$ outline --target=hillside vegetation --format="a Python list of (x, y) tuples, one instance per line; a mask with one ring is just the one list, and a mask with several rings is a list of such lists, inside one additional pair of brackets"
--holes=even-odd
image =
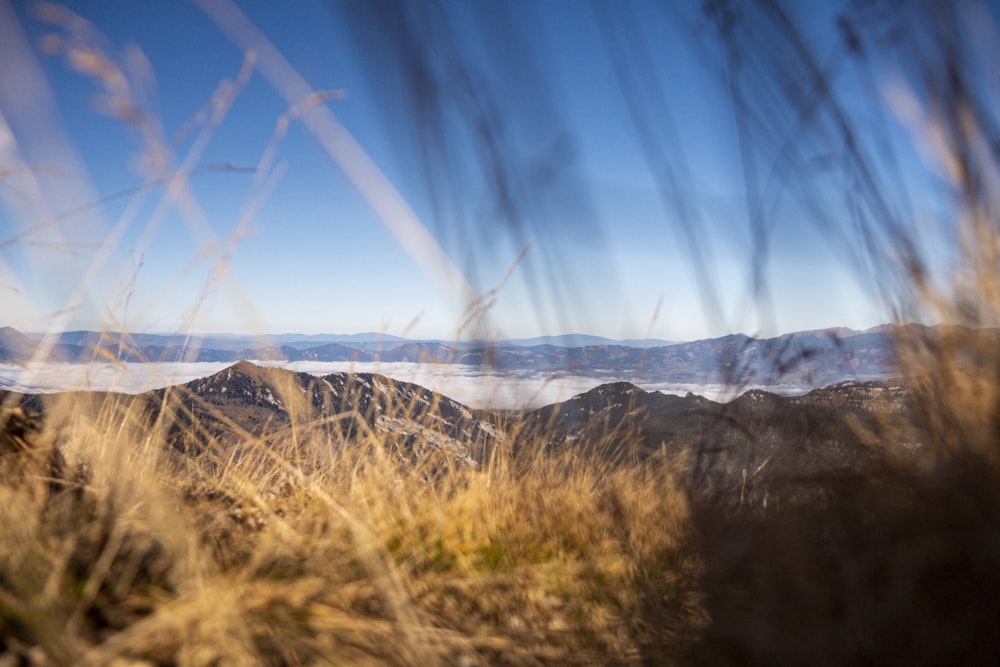
[[(480, 466), (441, 470), (432, 454), (414, 463), (395, 457), (382, 435), (361, 426), (345, 437), (315, 422), (294, 424), (283, 448), (247, 439), (240, 448), (204, 446), (203, 434), (191, 432), (191, 448), (177, 448), (167, 414), (149, 423), (147, 405), (132, 397), (110, 395), (92, 411), (73, 398), (51, 409), (47, 423), (59, 429), (25, 427), (21, 408), (6, 409), (0, 488), (0, 653), (33, 664), (330, 664), (498, 664), (634, 662), (647, 655), (673, 655), (696, 637), (706, 620), (697, 585), (698, 560), (689, 549), (688, 503), (666, 465), (609, 465), (601, 459), (538, 456), (513, 462), (507, 446), (497, 446)], [(56, 446), (65, 457), (63, 479), (54, 479), (47, 452)]]

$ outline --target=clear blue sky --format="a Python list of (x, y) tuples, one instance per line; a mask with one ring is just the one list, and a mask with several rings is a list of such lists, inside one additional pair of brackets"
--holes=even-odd
[[(514, 337), (577, 331), (614, 337), (700, 338), (738, 331), (764, 334), (831, 326), (872, 327), (888, 318), (867, 278), (844, 260), (850, 235), (832, 241), (790, 197), (772, 196), (766, 200), (767, 237), (761, 240), (749, 221), (734, 111), (722, 75), (723, 49), (701, 18), (655, 3), (591, 6), (578, 2), (442, 3), (440, 15), (416, 15), (427, 41), (408, 52), (401, 35), (362, 3), (261, 1), (234, 3), (314, 91), (335, 91), (323, 104), (349, 132), (478, 294), (497, 286), (528, 242), (532, 245), (500, 292), (487, 320), (494, 333)], [(441, 258), (394, 235), (306, 123), (293, 118), (267, 164), (260, 163), (289, 104), (268, 77), (263, 52), (218, 127), (201, 136), (212, 120), (196, 119), (223, 81), (238, 78), (245, 51), (199, 6), (171, 0), (72, 2), (72, 14), (0, 0), (0, 132), (0, 242), (0, 323), (24, 329), (125, 327), (137, 331), (349, 333), (380, 330), (417, 337), (452, 337), (463, 320), (463, 291), (434, 271)], [(637, 103), (653, 124), (660, 152), (673, 166), (703, 253), (698, 264), (675, 207), (664, 206), (608, 43), (607, 21), (637, 83)], [(926, 177), (895, 120), (875, 106), (860, 108), (907, 159), (903, 177), (921, 183)], [(822, 54), (838, 49), (832, 13), (800, 16)], [(765, 247), (767, 299), (753, 298), (750, 259)], [(514, 204), (504, 209), (492, 169), (498, 165), (515, 178)], [(119, 104), (109, 116), (99, 96), (117, 87), (127, 91), (138, 112)], [(175, 174), (187, 162), (189, 189), (173, 193), (153, 175)], [(440, 78), (422, 85), (420, 60), (406, 61), (407, 53), (425, 56)], [(863, 105), (867, 99), (848, 86), (844, 99)], [(110, 61), (94, 61), (95, 47)]]

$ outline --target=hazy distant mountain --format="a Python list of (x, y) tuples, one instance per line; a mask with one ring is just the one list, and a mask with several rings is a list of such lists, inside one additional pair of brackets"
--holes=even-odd
[[(454, 341), (430, 340), (415, 340), (374, 332), (351, 334), (279, 334), (268, 336), (250, 336), (234, 334), (194, 334), (190, 335), (172, 334), (134, 333), (123, 334), (116, 332), (70, 331), (58, 335), (58, 343), (83, 347), (115, 345), (124, 340), (130, 346), (189, 347), (206, 348), (234, 352), (251, 349), (285, 346), (301, 349), (306, 349), (332, 343), (355, 349), (363, 348), (374, 353), (383, 350), (389, 350), (402, 344), (413, 343), (450, 345)], [(495, 343), (499, 346), (517, 346), (554, 345), (562, 347), (580, 347), (590, 345), (622, 345), (632, 347), (648, 347), (672, 344), (672, 341), (657, 339), (638, 339), (616, 340), (603, 337), (581, 334), (564, 334), (560, 335), (502, 340)], [(486, 344), (480, 340), (459, 345), (459, 347), (482, 347)], [(30, 340), (39, 340), (45, 335), (38, 333), (22, 334)]]
[(644, 348), (675, 344), (677, 342), (660, 339), (628, 339), (620, 340), (585, 334), (562, 334), (564, 335), (541, 336), (531, 338), (505, 339), (496, 343), (501, 346), (532, 347), (542, 345), (549, 345), (568, 348), (603, 345), (615, 345)]
[[(27, 362), (35, 359), (39, 352), (39, 342), (11, 327), (0, 327), (0, 361)], [(51, 348), (46, 356), (40, 361), (72, 361), (80, 357), (82, 353), (82, 348), (78, 346), (64, 343), (57, 341)]]
[(337, 343), (328, 343), (301, 349), (301, 358), (314, 361), (320, 361), (329, 362), (340, 361), (361, 362), (373, 360), (373, 353), (362, 348), (355, 348), (348, 345)]
[(29, 338), (12, 327), (2, 327), (0, 330), (0, 359), (9, 359), (22, 361), (31, 359), (36, 349), (36, 342)]
[(271, 338), (278, 343), (302, 349), (326, 343), (335, 343), (352, 348), (358, 348), (363, 347), (367, 349), (374, 350), (389, 348), (402, 343), (409, 342), (408, 339), (376, 332), (367, 332), (356, 334), (280, 334)]
[(185, 362), (189, 363), (200, 362), (210, 362), (214, 363), (235, 361), (239, 358), (237, 354), (230, 351), (214, 348), (186, 347), (178, 345), (167, 346), (147, 345), (142, 348), (143, 359), (152, 362)]
[(463, 353), (439, 342), (408, 342), (379, 352), (374, 356), (378, 361), (395, 362), (442, 363), (452, 363), (457, 361)]
[[(122, 342), (131, 347), (155, 346), (167, 348), (180, 347), (210, 349), (233, 352), (251, 349), (286, 346), (302, 349), (329, 343), (335, 343), (354, 348), (365, 346), (375, 349), (407, 342), (405, 338), (372, 332), (345, 335), (341, 334), (286, 334), (250, 336), (237, 334), (173, 334), (70, 331), (58, 335), (58, 343), (83, 347), (108, 347)], [(36, 333), (22, 334), (34, 341), (40, 340), (46, 334)]]

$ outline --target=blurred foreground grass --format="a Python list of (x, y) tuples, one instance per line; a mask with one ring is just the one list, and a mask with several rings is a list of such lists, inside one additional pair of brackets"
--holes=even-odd
[(58, 433), (41, 433), (41, 447), (57, 437), (76, 480), (53, 490), (43, 469), (3, 476), (0, 489), (0, 656), (32, 664), (497, 664), (633, 663), (652, 651), (677, 653), (706, 623), (696, 586), (697, 562), (688, 547), (687, 501), (666, 466), (608, 465), (597, 459), (538, 458), (515, 464), (501, 448), (480, 468), (454, 471), (430, 481), (420, 468), (394, 461), (375, 437), (361, 435), (347, 448), (319, 430), (298, 433), (300, 448), (326, 448), (333, 464), (318, 469), (264, 448), (235, 462), (192, 456), (162, 447), (163, 425), (150, 425), (119, 396), (90, 416), (68, 405)]

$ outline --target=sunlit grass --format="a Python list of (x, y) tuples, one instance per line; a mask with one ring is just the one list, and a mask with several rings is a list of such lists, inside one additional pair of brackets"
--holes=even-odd
[(320, 426), (299, 422), (296, 450), (248, 440), (240, 460), (225, 460), (226, 448), (199, 446), (195, 457), (165, 446), (165, 422), (147, 423), (148, 407), (129, 397), (110, 397), (93, 412), (76, 407), (54, 418), (71, 469), (84, 471), (78, 480), (48, 496), (43, 480), (3, 479), (1, 583), (4, 648), (15, 655), (82, 664), (108, 664), (115, 660), (298, 664), (317, 662), (406, 664), (443, 661), (468, 664), (613, 662), (637, 659), (647, 645), (683, 647), (705, 622), (695, 586), (697, 566), (686, 546), (687, 501), (666, 466), (610, 466), (599, 458), (552, 459), (537, 455), (530, 464), (513, 464), (507, 447), (497, 447), (476, 467), (453, 467), (447, 474), (429, 475), (430, 460), (413, 463), (394, 457), (384, 440), (363, 431), (347, 441)]

